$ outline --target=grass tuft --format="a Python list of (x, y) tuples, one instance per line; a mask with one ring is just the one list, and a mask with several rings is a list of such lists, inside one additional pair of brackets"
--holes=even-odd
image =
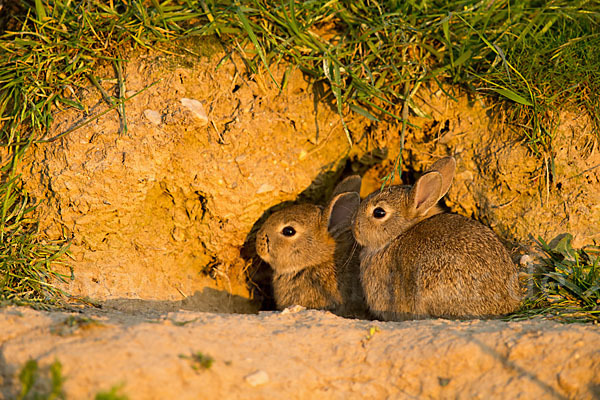
[(48, 400), (65, 399), (63, 388), (64, 378), (62, 375), (62, 365), (58, 360), (51, 364), (48, 369), (41, 371), (36, 360), (30, 359), (23, 367), (19, 375), (19, 379), (21, 383), (21, 392), (17, 398), (18, 400), (29, 399), (44, 399)]
[(527, 0), (515, 3), (508, 0), (478, 1), (431, 1), (413, 2), (360, 0), (356, 1), (284, 1), (248, 0), (243, 6), (224, 2), (206, 2), (211, 10), (213, 31), (234, 33), (226, 38), (236, 49), (246, 49), (248, 69), (256, 72), (260, 65), (268, 66), (286, 61), (289, 69), (298, 68), (315, 79), (329, 85), (329, 93), (342, 116), (350, 110), (375, 121), (385, 117), (402, 120), (397, 105), (407, 103), (413, 113), (422, 114), (412, 100), (421, 83), (452, 82), (512, 104), (511, 112), (524, 127), (522, 132), (534, 151), (550, 151), (552, 138), (543, 119), (546, 113), (554, 107), (564, 105), (586, 108), (597, 124), (600, 120), (600, 110), (593, 96), (600, 88), (600, 54), (595, 50), (600, 43), (600, 6), (597, 2), (558, 0), (551, 1)]
[(190, 360), (192, 369), (196, 371), (206, 370), (211, 368), (212, 364), (214, 363), (214, 359), (210, 356), (199, 352), (194, 352), (190, 356), (184, 355), (179, 355), (180, 358)]
[(96, 394), (95, 400), (127, 400), (130, 398), (124, 394), (120, 394), (121, 391), (125, 384), (120, 384), (112, 387), (107, 391), (102, 391)]
[(64, 282), (67, 277), (54, 271), (51, 265), (59, 263), (62, 256), (67, 252), (69, 243), (64, 241), (45, 242), (40, 239), (38, 233), (38, 221), (34, 219), (32, 215), (36, 205), (25, 192), (21, 191), (15, 183), (16, 177), (0, 186), (0, 197), (3, 201), (0, 249), (0, 300), (7, 301), (13, 301), (26, 304), (40, 302), (54, 302), (62, 292), (51, 283), (59, 280)]
[(574, 249), (571, 244), (573, 236), (566, 234), (550, 242), (552, 246), (548, 244), (539, 238), (539, 244), (543, 252), (541, 270), (530, 274), (530, 287), (534, 291), (524, 302), (521, 310), (514, 315), (511, 319), (541, 315), (569, 322), (578, 321), (600, 321), (600, 247), (590, 246), (578, 249)]
[(68, 241), (42, 242), (38, 235), (38, 225), (34, 216), (36, 204), (21, 188), (20, 177), (15, 172), (18, 164), (33, 143), (43, 142), (52, 121), (52, 112), (68, 108), (75, 108), (90, 116), (82, 100), (89, 82), (100, 88), (95, 72), (100, 65), (113, 64), (118, 72), (118, 84), (113, 95), (104, 96), (110, 110), (117, 110), (121, 121), (121, 132), (126, 133), (124, 81), (121, 74), (123, 59), (121, 50), (138, 46), (151, 48), (157, 43), (171, 43), (172, 39), (185, 37), (189, 33), (184, 24), (197, 18), (202, 14), (189, 1), (170, 6), (170, 1), (154, 2), (147, 6), (146, 1), (76, 2), (69, 0), (34, 0), (11, 5), (12, 19), (2, 18), (0, 40), (0, 146), (5, 148), (0, 173), (0, 201), (2, 205), (0, 225), (0, 299), (21, 303), (54, 301), (61, 293), (52, 283), (66, 278), (53, 271), (52, 264), (60, 261), (68, 248)]

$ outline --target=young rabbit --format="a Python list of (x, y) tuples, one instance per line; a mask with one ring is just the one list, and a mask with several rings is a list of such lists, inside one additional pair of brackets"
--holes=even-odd
[(520, 300), (516, 266), (512, 262), (508, 252), (491, 229), (475, 221), (460, 215), (443, 213), (437, 203), (447, 192), (453, 179), (456, 163), (453, 157), (446, 157), (436, 162), (412, 187), (401, 185), (388, 187), (371, 194), (360, 204), (353, 225), (353, 232), (357, 241), (363, 248), (360, 255), (360, 274), (366, 300), (370, 310), (374, 315), (385, 320), (400, 320), (432, 317), (459, 318), (485, 317), (509, 313), (519, 305)]
[(256, 239), (256, 247), (258, 255), (271, 266), (274, 272), (273, 283), (275, 302), (280, 310), (292, 305), (300, 305), (308, 308), (328, 310), (345, 317), (366, 317), (367, 310), (359, 278), (359, 250), (350, 230), (352, 216), (360, 202), (359, 192), (361, 181), (359, 176), (350, 176), (343, 181), (334, 189), (333, 198), (326, 208), (308, 204), (292, 206), (277, 212), (269, 217), (258, 232)]

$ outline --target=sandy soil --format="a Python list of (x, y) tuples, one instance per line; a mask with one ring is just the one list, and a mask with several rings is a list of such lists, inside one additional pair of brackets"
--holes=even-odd
[[(183, 62), (152, 52), (132, 55), (125, 72), (129, 95), (158, 82), (126, 104), (128, 134), (119, 134), (120, 118), (113, 111), (53, 143), (37, 146), (21, 166), (27, 191), (43, 204), (38, 208), (42, 233), (49, 238), (72, 237), (70, 264), (75, 278), (62, 286), (67, 292), (103, 302), (104, 308), (52, 313), (12, 307), (0, 309), (0, 398), (13, 399), (19, 392), (18, 375), (28, 359), (36, 359), (41, 367), (37, 391), (48, 389), (49, 367), (56, 359), (62, 363), (67, 399), (88, 399), (115, 386), (132, 399), (229, 398), (233, 399), (294, 398), (344, 399), (353, 398), (600, 398), (600, 331), (597, 325), (568, 325), (542, 320), (518, 322), (425, 320), (400, 323), (350, 320), (319, 311), (253, 313), (268, 300), (269, 268), (258, 261), (252, 247), (254, 233), (271, 211), (294, 201), (320, 201), (342, 174), (363, 174), (363, 196), (380, 185), (380, 179), (389, 173), (399, 148), (399, 126), (392, 122), (373, 123), (351, 115), (346, 121), (356, 142), (350, 150), (337, 113), (318, 86), (295, 70), (282, 94), (260, 75), (248, 77), (233, 63), (217, 68), (219, 53)], [(450, 100), (441, 90), (425, 88), (415, 101), (428, 117), (410, 116), (417, 129), (407, 129), (403, 178), (407, 184), (438, 158), (452, 153), (458, 162), (456, 179), (445, 201), (450, 210), (487, 222), (506, 242), (529, 244), (540, 234), (547, 240), (560, 233), (573, 233), (576, 246), (598, 242), (600, 224), (600, 149), (589, 120), (584, 115), (561, 113), (552, 159), (533, 157), (530, 147), (503, 123), (503, 114), (457, 92), (458, 102)], [(88, 117), (70, 109), (57, 115), (49, 136), (61, 133)], [(108, 107), (92, 88), (78, 88), (92, 114)], [(202, 369), (192, 356), (199, 352), (215, 359), (209, 369)], [(115, 94), (115, 82), (105, 80), (105, 90)]]
[[(444, 398), (559, 398), (598, 398), (600, 394), (600, 330), (597, 325), (567, 324), (542, 320), (532, 320), (521, 322), (428, 320), (404, 322), (384, 322), (343, 319), (327, 312), (308, 310), (276, 312), (262, 312), (257, 315), (219, 314), (191, 312), (150, 313), (131, 315), (115, 311), (89, 310), (73, 313), (36, 311), (26, 308), (7, 307), (0, 311), (0, 397), (10, 399), (18, 393), (17, 375), (28, 359), (38, 359), (43, 377), (48, 365), (57, 360), (63, 365), (64, 393), (68, 399), (91, 399), (97, 393), (122, 384), (119, 394), (126, 394), (131, 399), (195, 399), (199, 398), (254, 399), (277, 398), (299, 399)], [(198, 352), (215, 360), (207, 370), (198, 366), (188, 357)], [(72, 322), (85, 317), (92, 318), (98, 323), (80, 324)], [(42, 378), (37, 390), (44, 390)]]

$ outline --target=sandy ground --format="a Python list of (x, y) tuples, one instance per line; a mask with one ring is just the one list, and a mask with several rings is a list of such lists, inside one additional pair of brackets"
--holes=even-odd
[[(281, 93), (259, 74), (246, 80), (234, 61), (215, 69), (222, 56), (216, 53), (188, 64), (151, 52), (132, 55), (124, 74), (131, 94), (159, 82), (127, 103), (128, 134), (121, 134), (118, 114), (111, 112), (57, 141), (32, 149), (23, 165), (25, 189), (35, 198), (45, 200), (39, 208), (42, 233), (52, 239), (72, 235), (70, 264), (76, 277), (62, 287), (69, 293), (102, 302), (106, 308), (47, 313), (26, 308), (0, 308), (0, 399), (14, 399), (20, 392), (19, 373), (30, 358), (38, 361), (40, 369), (36, 392), (47, 393), (52, 362), (61, 362), (66, 399), (89, 399), (116, 386), (129, 399), (400, 398), (600, 398), (600, 330), (597, 325), (562, 324), (543, 320), (519, 322), (433, 320), (391, 323), (343, 319), (326, 312), (312, 311), (218, 314), (226, 312), (254, 312), (269, 299), (270, 269), (255, 256), (253, 233), (271, 212), (293, 200), (318, 202), (343, 174), (360, 173), (363, 177), (363, 196), (375, 189), (392, 168), (399, 146), (400, 125), (346, 116), (355, 144), (350, 150), (334, 106), (299, 70), (290, 75), (286, 91)], [(591, 120), (581, 113), (561, 113), (553, 156), (555, 167), (550, 175), (549, 161), (531, 156), (531, 149), (504, 122), (504, 115), (463, 94), (451, 101), (442, 90), (421, 90), (416, 100), (429, 117), (410, 117), (418, 129), (407, 128), (403, 157), (404, 178), (417, 174), (438, 158), (452, 153), (458, 161), (458, 172), (445, 203), (452, 211), (482, 220), (509, 242), (530, 243), (538, 234), (548, 241), (560, 233), (572, 232), (575, 246), (598, 241), (600, 206), (600, 152)], [(88, 118), (78, 111), (70, 110), (56, 115), (50, 136), (58, 134)], [(97, 92), (82, 87), (89, 109), (96, 112), (107, 108)], [(206, 369), (193, 357), (199, 353), (215, 361)], [(105, 90), (115, 94), (114, 82), (104, 80)]]
[[(40, 391), (49, 377), (48, 366), (56, 360), (60, 361), (65, 379), (63, 389), (67, 399), (91, 399), (99, 392), (121, 385), (119, 393), (134, 399), (254, 399), (277, 398), (295, 399), (446, 398), (598, 398), (600, 394), (600, 328), (591, 324), (565, 324), (543, 320), (508, 322), (498, 320), (470, 321), (429, 320), (402, 322), (384, 322), (343, 319), (327, 312), (308, 310), (260, 313), (255, 315), (201, 313), (184, 311), (136, 315), (116, 311), (84, 310), (77, 312), (47, 312), (15, 307), (0, 309), (0, 398), (11, 399), (19, 394), (18, 374), (28, 359), (36, 359), (40, 366)], [(203, 368), (190, 357), (199, 352), (215, 360), (209, 368)], [(94, 323), (81, 323), (82, 318), (93, 318)]]

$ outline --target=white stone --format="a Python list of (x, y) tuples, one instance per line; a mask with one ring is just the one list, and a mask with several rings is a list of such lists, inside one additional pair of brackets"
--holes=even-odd
[(183, 106), (187, 108), (197, 118), (201, 121), (207, 123), (208, 119), (206, 112), (201, 102), (195, 99), (181, 98), (180, 100)]
[(246, 382), (251, 386), (256, 387), (254, 386), (262, 385), (268, 383), (269, 379), (269, 378), (268, 374), (264, 371), (263, 370), (259, 370), (245, 377)]
[(522, 256), (521, 257), (519, 261), (520, 265), (524, 266), (529, 264), (529, 263), (533, 262), (533, 257), (527, 254), (526, 254)]
[(287, 314), (300, 312), (306, 310), (306, 308), (302, 306), (298, 305), (294, 305), (284, 309), (281, 313), (282, 314)]
[(264, 183), (266, 184), (261, 185), (257, 191), (256, 193), (259, 194), (273, 191), (275, 188), (271, 185)]
[(152, 123), (156, 125), (160, 125), (162, 121), (162, 118), (160, 113), (154, 110), (149, 109), (145, 109), (144, 112), (145, 117)]

